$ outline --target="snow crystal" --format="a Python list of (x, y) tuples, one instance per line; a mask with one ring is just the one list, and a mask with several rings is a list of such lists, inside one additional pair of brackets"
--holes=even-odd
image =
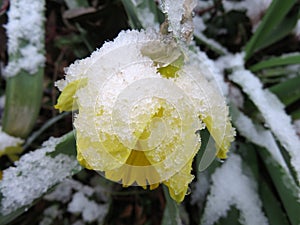
[(245, 137), (252, 142), (262, 147), (266, 148), (277, 162), (280, 165), (284, 168), (288, 175), (289, 173), (288, 168), (283, 158), (275, 140), (271, 132), (258, 125), (254, 125), (250, 118), (245, 115), (241, 112), (240, 112), (236, 109), (232, 109), (235, 110), (233, 114), (237, 114), (233, 117), (233, 122), (235, 126), (238, 130), (241, 135)]
[(92, 222), (97, 220), (100, 223), (104, 218), (107, 213), (108, 209), (108, 204), (98, 204), (94, 201), (90, 200), (81, 192), (78, 192), (73, 195), (73, 200), (69, 203), (68, 208), (68, 212), (73, 213), (81, 213), (82, 217), (85, 222)]
[(7, 66), (4, 71), (6, 76), (14, 76), (23, 69), (24, 70), (31, 74), (35, 74), (39, 68), (44, 66), (45, 58), (43, 55), (44, 43), (43, 44), (44, 36), (44, 18), (43, 14), (45, 2), (44, 0), (15, 0), (10, 2), (10, 9), (8, 13), (8, 18), (9, 22), (5, 27), (7, 31), (8, 41), (8, 51), (10, 56), (10, 60)]
[(174, 35), (182, 40), (187, 41), (191, 40), (191, 35), (193, 32), (192, 16), (193, 10), (196, 5), (196, 1), (194, 0), (163, 0), (162, 2), (162, 6), (163, 12), (167, 14), (169, 23), (169, 31), (174, 33)]
[(16, 147), (22, 144), (23, 142), (24, 141), (20, 138), (11, 136), (6, 133), (2, 131), (2, 127), (0, 125), (0, 156), (5, 153), (5, 149), (9, 147)]
[(220, 69), (218, 70), (223, 71), (227, 68), (239, 69), (244, 67), (244, 57), (245, 53), (237, 53), (235, 54), (228, 54), (224, 56), (218, 58), (215, 63), (216, 63), (216, 66)]
[(261, 210), (262, 204), (257, 193), (257, 189), (255, 181), (250, 176), (246, 176), (242, 171), (242, 159), (237, 155), (231, 154), (227, 161), (219, 168), (216, 171), (212, 176), (213, 187), (211, 187), (210, 195), (208, 197), (204, 213), (201, 224), (208, 225), (212, 225), (222, 217), (225, 217), (231, 206), (235, 206), (241, 212), (239, 220), (242, 224), (251, 225), (256, 225), (258, 224), (263, 225), (268, 224), (267, 219)]
[(72, 175), (72, 170), (77, 169), (81, 169), (75, 157), (71, 157), (63, 154), (60, 154), (52, 158), (51, 156), (47, 156), (47, 154), (55, 150), (55, 146), (62, 140), (58, 138), (51, 138), (45, 142), (41, 148), (22, 156), (19, 161), (15, 162), (15, 167), (11, 167), (3, 171), (3, 178), (0, 184), (1, 195), (3, 196), (0, 209), (2, 214), (8, 214), (21, 207), (31, 204), (36, 199), (48, 191), (47, 190), (63, 180), (68, 176)]
[(57, 186), (54, 191), (44, 196), (44, 200), (45, 199), (49, 201), (58, 201), (64, 203), (68, 202), (71, 198), (73, 193), (73, 190), (79, 191), (79, 190), (87, 196), (91, 196), (94, 192), (94, 189), (75, 180), (71, 179), (67, 179), (58, 185)]
[(243, 69), (239, 69), (234, 72), (230, 77), (231, 80), (240, 85), (245, 93), (250, 97), (253, 102), (257, 107), (262, 114), (267, 124), (270, 128), (276, 137), (289, 153), (291, 157), (291, 163), (297, 173), (298, 178), (300, 181), (300, 140), (291, 122), (291, 117), (285, 113), (284, 106), (280, 101), (274, 94), (267, 90), (263, 90), (262, 84), (258, 78), (253, 75), (250, 71)]

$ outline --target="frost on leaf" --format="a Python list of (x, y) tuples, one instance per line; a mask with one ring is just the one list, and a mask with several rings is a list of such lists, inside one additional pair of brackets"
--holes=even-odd
[(256, 184), (252, 177), (243, 173), (242, 170), (242, 160), (239, 155), (231, 154), (227, 161), (219, 168), (215, 172), (212, 176), (212, 185), (210, 191), (210, 195), (208, 196), (202, 219), (201, 225), (214, 225), (221, 217), (225, 217), (231, 206), (235, 206), (240, 212), (240, 216), (239, 220), (241, 224), (252, 225), (260, 224), (261, 225), (267, 225), (268, 223), (267, 219), (261, 210), (262, 203), (258, 196)]
[(30, 74), (35, 74), (39, 68), (44, 66), (45, 58), (43, 54), (44, 48), (44, 26), (43, 24), (45, 19), (43, 15), (44, 14), (45, 0), (15, 0), (10, 2), (10, 9), (8, 13), (8, 22), (5, 26), (7, 31), (8, 41), (8, 52), (10, 56), (10, 60), (4, 72), (5, 72), (6, 76), (14, 76), (22, 70), (26, 71)]
[(48, 189), (52, 187), (66, 178), (71, 175), (74, 169), (79, 169), (80, 167), (75, 158), (62, 154), (60, 154), (54, 157), (48, 156), (49, 153), (54, 151), (55, 147), (60, 141), (60, 139), (51, 138), (46, 142), (45, 142), (41, 148), (22, 156), (19, 161), (15, 162), (15, 167), (11, 167), (3, 171), (3, 178), (0, 183), (0, 187), (2, 198), (0, 212), (5, 215), (21, 207), (29, 205), (36, 199), (40, 197), (48, 191)]
[(274, 135), (288, 152), (291, 157), (291, 164), (294, 168), (297, 174), (298, 180), (300, 180), (300, 140), (292, 124), (290, 116), (285, 113), (284, 106), (276, 96), (268, 90), (264, 90), (262, 84), (258, 78), (253, 74), (249, 71), (242, 68), (236, 70), (230, 77), (230, 79), (242, 87), (243, 91), (249, 96), (252, 101), (257, 107), (261, 113), (266, 123), (270, 128)]

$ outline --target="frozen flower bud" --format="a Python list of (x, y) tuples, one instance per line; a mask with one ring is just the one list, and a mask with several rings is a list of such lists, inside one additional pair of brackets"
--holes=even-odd
[(78, 161), (86, 168), (104, 172), (107, 179), (121, 182), (124, 186), (137, 185), (144, 187), (150, 184), (150, 189), (156, 188), (162, 182), (168, 186), (172, 198), (179, 202), (183, 200), (193, 176), (191, 172), (193, 159), (200, 147), (201, 141), (196, 132), (207, 127), (215, 141), (217, 157), (225, 158), (234, 134), (228, 115), (228, 109), (222, 96), (214, 85), (205, 78), (206, 70), (201, 67), (195, 54), (178, 46), (174, 39), (167, 36), (163, 36), (151, 31), (127, 31), (122, 33), (112, 42), (107, 43), (88, 58), (76, 62), (67, 69), (65, 80), (57, 81), (57, 86), (62, 92), (55, 107), (62, 111), (67, 110), (78, 109), (74, 121), (77, 138)]

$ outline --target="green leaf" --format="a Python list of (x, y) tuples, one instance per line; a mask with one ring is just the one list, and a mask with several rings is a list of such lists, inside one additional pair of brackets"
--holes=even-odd
[(297, 19), (297, 14), (291, 17), (287, 18), (286, 16), (290, 10), (297, 1), (295, 0), (284, 0), (286, 1), (278, 0), (273, 0), (271, 4), (256, 31), (252, 37), (247, 44), (245, 48), (246, 55), (245, 58), (247, 60), (252, 56), (254, 52), (275, 42), (282, 38), (292, 30), (296, 23)]
[(292, 78), (290, 79), (273, 86), (269, 88), (270, 91), (277, 95), (278, 98), (287, 106), (299, 100), (300, 98), (300, 76), (296, 76), (298, 77)]
[(291, 114), (292, 119), (295, 120), (300, 119), (300, 109), (293, 111)]
[(231, 206), (225, 218), (220, 218), (218, 222), (215, 223), (215, 225), (242, 225), (239, 221), (238, 217), (239, 218), (240, 217), (239, 214), (240, 214), (238, 209), (237, 209), (233, 206)]
[(252, 72), (256, 72), (260, 70), (272, 67), (289, 65), (294, 64), (300, 64), (300, 53), (296, 53), (296, 54), (287, 55), (287, 56), (274, 57), (264, 61), (258, 63), (254, 65), (249, 68)]
[(134, 29), (138, 29), (147, 28), (143, 22), (145, 21), (145, 16), (144, 12), (148, 10), (148, 13), (152, 13), (154, 17), (154, 23), (158, 23), (156, 24), (158, 25), (164, 21), (164, 15), (158, 8), (155, 2), (156, 1), (150, 0), (139, 1), (127, 0), (122, 0), (122, 2), (127, 13), (129, 21), (129, 25)]
[(76, 140), (74, 131), (72, 131), (64, 135), (63, 139), (60, 143), (56, 145), (55, 150), (55, 151), (49, 153), (48, 155), (51, 155), (49, 156), (54, 157), (60, 154), (63, 154), (71, 156), (75, 156), (77, 155), (76, 146)]
[(161, 225), (177, 225), (181, 224), (181, 222), (179, 212), (178, 203), (177, 203), (171, 198), (167, 187), (165, 186), (163, 186), (164, 195), (166, 199), (166, 204), (163, 216)]
[(2, 122), (3, 130), (10, 135), (23, 138), (26, 138), (32, 130), (35, 124), (40, 110), (41, 102), (43, 91), (43, 76), (44, 72), (43, 68), (39, 68), (37, 74), (29, 74), (23, 70), (17, 75), (13, 77), (8, 78), (6, 84), (6, 90), (5, 94), (6, 98), (5, 105), (4, 114)]
[(263, 163), (264, 163), (271, 178), (275, 186), (282, 203), (287, 214), (289, 220), (292, 225), (300, 225), (300, 219), (299, 215), (300, 209), (300, 204), (298, 201), (300, 191), (298, 186), (294, 182), (294, 181), (290, 176), (286, 174), (284, 169), (274, 160), (271, 155), (266, 149), (257, 147), (257, 151), (262, 158)]
[(143, 27), (139, 19), (136, 11), (136, 7), (134, 5), (131, 0), (121, 0), (123, 4), (127, 14), (129, 21), (129, 25), (134, 29), (142, 29)]
[(275, 225), (289, 225), (286, 214), (285, 213), (282, 209), (281, 204), (278, 200), (266, 181), (262, 179), (259, 180), (261, 194), (260, 196), (263, 203), (263, 207), (266, 214), (268, 218), (270, 224)]

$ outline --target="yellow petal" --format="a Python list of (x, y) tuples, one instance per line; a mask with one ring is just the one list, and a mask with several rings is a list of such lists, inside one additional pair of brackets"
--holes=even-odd
[(159, 175), (155, 169), (146, 157), (143, 151), (132, 150), (125, 164), (118, 168), (114, 170), (109, 170), (105, 171), (105, 176), (109, 179), (114, 181), (121, 182), (125, 187), (131, 185), (135, 183), (140, 186), (145, 187), (150, 184), (152, 189), (156, 188), (159, 185), (154, 182), (159, 180)]
[(170, 195), (175, 201), (179, 203), (183, 201), (184, 198), (188, 191), (189, 186), (188, 188), (189, 183), (193, 180), (194, 176), (192, 174), (191, 176), (192, 164), (192, 160), (193, 162), (192, 158), (181, 170), (169, 179), (168, 180), (163, 182), (168, 188), (169, 190)]
[(65, 111), (69, 111), (76, 110), (78, 107), (75, 100), (74, 99), (76, 92), (78, 89), (85, 86), (87, 82), (87, 81), (86, 77), (85, 79), (79, 79), (69, 83), (68, 84), (63, 90), (59, 97), (57, 101), (57, 103), (54, 107), (54, 108), (59, 109), (60, 112)]

